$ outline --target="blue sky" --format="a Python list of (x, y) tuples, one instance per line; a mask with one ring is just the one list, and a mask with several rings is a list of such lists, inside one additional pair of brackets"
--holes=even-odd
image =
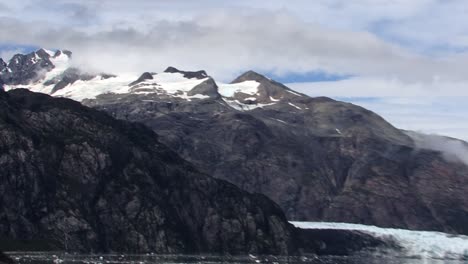
[[(468, 25), (466, 17), (468, 2), (461, 0), (325, 0), (267, 1), (253, 0), (223, 1), (207, 0), (193, 1), (137, 0), (133, 1), (115, 0), (63, 0), (59, 1), (43, 0), (0, 0), (0, 57), (7, 58), (18, 52), (26, 52), (36, 47), (69, 49), (73, 51), (76, 65), (102, 71), (120, 72), (133, 71), (159, 71), (170, 65), (185, 69), (204, 69), (218, 80), (229, 81), (243, 71), (254, 69), (307, 94), (328, 96), (363, 105), (377, 112), (400, 127), (460, 137), (468, 140), (468, 130), (463, 124), (468, 123), (468, 111), (462, 102), (468, 97), (467, 85), (468, 81)], [(374, 98), (369, 101), (360, 98)]]
[(352, 77), (352, 75), (338, 74), (329, 73), (321, 71), (311, 71), (313, 72), (299, 73), (286, 73), (282, 75), (276, 75), (272, 73), (267, 72), (262, 74), (266, 75), (275, 80), (282, 83), (303, 82), (331, 82), (348, 79)]

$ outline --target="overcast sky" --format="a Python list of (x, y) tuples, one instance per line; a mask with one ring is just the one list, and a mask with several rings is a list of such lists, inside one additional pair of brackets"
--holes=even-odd
[[(209, 0), (193, 1), (171, 0), (99, 0), (67, 0), (63, 1), (39, 0), (0, 0), (0, 56), (6, 58), (17, 52), (39, 46), (54, 49), (71, 49), (76, 63), (87, 68), (116, 73), (126, 71), (159, 71), (170, 65), (186, 69), (205, 69), (218, 80), (229, 81), (243, 71), (253, 69), (288, 83), (294, 88), (308, 94), (330, 96), (365, 105), (401, 127), (455, 136), (468, 139), (468, 108), (462, 102), (455, 108), (451, 106), (468, 98), (468, 21), (466, 17), (468, 4), (466, 0), (274, 0), (245, 0), (229, 1)], [(439, 118), (442, 113), (448, 118)]]

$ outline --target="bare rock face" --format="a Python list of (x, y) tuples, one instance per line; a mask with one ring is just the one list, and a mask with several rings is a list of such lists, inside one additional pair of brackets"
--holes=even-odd
[[(263, 106), (246, 111), (240, 111), (231, 107), (225, 98), (211, 98), (190, 101), (166, 98), (160, 99), (151, 95), (144, 97), (133, 95), (120, 96), (104, 95), (84, 103), (107, 112), (118, 118), (144, 123), (158, 133), (162, 141), (201, 170), (218, 178), (229, 181), (246, 190), (265, 194), (279, 204), (290, 220), (325, 221), (345, 222), (421, 230), (435, 230), (468, 235), (468, 167), (462, 163), (446, 161), (439, 152), (416, 148), (412, 139), (374, 113), (358, 106), (333, 100), (325, 97), (311, 98), (293, 91), (283, 85), (254, 72), (247, 72), (232, 82), (258, 81), (258, 92), (252, 96)], [(232, 99), (243, 103), (248, 96), (239, 91)], [(153, 100), (148, 103), (145, 98)]]
[(203, 70), (199, 71), (183, 71), (176, 68), (170, 66), (163, 72), (170, 73), (179, 73), (183, 75), (186, 78), (193, 79), (191, 78), (199, 79), (203, 79), (208, 77), (207, 73)]
[(73, 251), (109, 252), (197, 253), (201, 252), (243, 254), (249, 253), (288, 254), (294, 250), (293, 229), (278, 206), (262, 195), (253, 195), (243, 191), (231, 184), (199, 173), (196, 169), (158, 141), (156, 135), (144, 126), (115, 120), (106, 114), (82, 106), (78, 103), (68, 99), (59, 99), (19, 89), (0, 93), (0, 160), (1, 172), (0, 240), (30, 240)]
[(216, 83), (212, 78), (208, 78), (207, 80), (194, 87), (194, 88), (187, 93), (188, 96), (193, 96), (198, 94), (207, 96), (211, 98), (215, 98), (218, 99), (222, 96), (218, 93), (218, 87)]
[(1, 72), (5, 71), (7, 67), (7, 63), (1, 58), (0, 59), (0, 72)]
[(150, 80), (154, 78), (153, 77), (151, 73), (147, 72), (144, 73), (136, 80), (129, 84), (129, 86), (132, 86), (140, 83), (146, 80)]
[(43, 83), (46, 85), (53, 85), (53, 87), (51, 91), (51, 93), (53, 93), (64, 88), (69, 85), (79, 80), (86, 81), (90, 80), (96, 77), (96, 75), (81, 72), (79, 69), (75, 68), (72, 67), (67, 69), (61, 74), (60, 74), (54, 78)]

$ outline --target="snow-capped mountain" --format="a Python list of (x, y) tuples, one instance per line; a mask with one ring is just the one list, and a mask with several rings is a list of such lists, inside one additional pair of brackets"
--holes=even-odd
[(14, 55), (7, 63), (0, 59), (0, 72), (1, 78), (5, 84), (11, 85), (13, 86), (34, 84), (53, 79), (56, 76), (63, 73), (68, 67), (71, 56), (71, 52), (67, 51), (61, 51), (59, 50), (54, 52), (46, 49), (41, 49), (26, 55), (20, 54)]
[[(71, 61), (71, 51), (59, 51), (54, 52), (45, 49), (41, 49), (26, 55), (17, 54), (6, 64), (1, 59), (0, 77), (4, 84), (4, 89), (8, 90), (20, 88), (26, 88), (32, 91), (44, 93), (54, 96), (65, 97), (79, 101), (86, 99), (93, 99), (102, 94), (125, 94), (146, 95), (151, 94), (169, 98), (173, 97), (189, 101), (193, 99), (222, 98), (225, 103), (237, 110), (248, 110), (273, 105), (280, 101), (288, 101), (294, 98), (304, 96), (278, 83), (274, 82), (254, 72), (250, 71), (239, 77), (231, 83), (217, 83), (204, 71), (182, 71), (170, 66), (164, 72), (158, 73), (146, 72), (139, 76), (135, 74), (123, 74), (119, 75), (105, 74), (90, 74), (74, 67)], [(300, 109), (302, 108), (290, 102), (289, 105), (293, 108)], [(268, 80), (269, 86), (265, 85), (264, 80)]]
[[(105, 111), (117, 118), (144, 123), (155, 131), (163, 142), (203, 172), (231, 182), (246, 190), (265, 194), (280, 205), (290, 220), (343, 222), (422, 230), (434, 230), (468, 235), (468, 166), (461, 162), (446, 160), (441, 152), (417, 148), (414, 141), (407, 133), (396, 128), (374, 113), (358, 106), (323, 97), (311, 98), (250, 70), (229, 83), (218, 82), (203, 71), (182, 71), (172, 67), (158, 73), (150, 72), (120, 75), (102, 74), (85, 74), (80, 70), (53, 64), (54, 60), (49, 58), (44, 64), (45, 74), (28, 79), (7, 78), (9, 70), (3, 71), (0, 77), (6, 90), (22, 87), (56, 96), (72, 98), (92, 107)], [(26, 63), (23, 70), (15, 68), (15, 72), (27, 72), (35, 68)], [(31, 72), (20, 76), (34, 76)]]

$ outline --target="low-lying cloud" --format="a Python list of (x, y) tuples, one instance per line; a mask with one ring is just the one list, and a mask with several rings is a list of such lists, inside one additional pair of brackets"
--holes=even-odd
[(426, 134), (410, 131), (406, 132), (414, 141), (417, 147), (423, 149), (427, 149), (441, 152), (446, 160), (454, 162), (462, 162), (468, 166), (468, 143), (460, 140), (455, 139), (437, 135), (432, 135)]

